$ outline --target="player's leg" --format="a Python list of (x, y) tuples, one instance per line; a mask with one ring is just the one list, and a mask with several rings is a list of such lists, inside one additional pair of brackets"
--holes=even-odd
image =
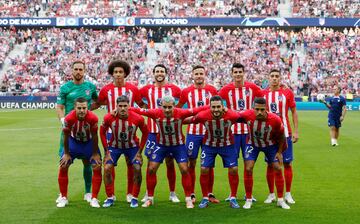
[(115, 180), (113, 177), (115, 176), (115, 168), (113, 167), (117, 166), (117, 162), (121, 155), (122, 151), (119, 149), (109, 147), (109, 154), (111, 159), (106, 161), (104, 165), (104, 181), (107, 198), (104, 202), (103, 207), (108, 208), (106, 207), (110, 207), (114, 205), (114, 201), (116, 200), (114, 192), (115, 192), (114, 184)]
[(83, 164), (83, 175), (85, 187), (85, 191), (84, 198), (85, 201), (90, 202), (91, 200), (91, 192), (92, 174), (92, 167), (88, 160), (82, 160)]
[(129, 204), (130, 203), (133, 196), (132, 193), (133, 185), (134, 173), (134, 169), (131, 161), (126, 155), (125, 157), (127, 168), (127, 191), (126, 200)]
[(167, 177), (170, 191), (169, 200), (175, 203), (181, 202), (180, 201), (176, 195), (175, 191), (176, 179), (176, 173), (174, 159), (172, 155), (171, 156), (167, 156), (165, 159), (167, 173)]
[(130, 207), (134, 208), (137, 207), (138, 207), (138, 197), (140, 190), (142, 181), (141, 166), (141, 161), (135, 160), (136, 154), (138, 153), (139, 149), (138, 147), (134, 147), (126, 150), (124, 150), (126, 155), (132, 163), (134, 172), (133, 184), (133, 188), (131, 192), (132, 196), (133, 196), (130, 203)]
[(209, 202), (209, 196), (208, 198), (209, 191), (208, 186), (209, 188), (209, 174), (210, 168), (213, 168), (215, 164), (215, 160), (217, 153), (216, 148), (210, 147), (205, 145), (204, 144), (202, 148), (201, 159), (201, 166), (200, 183), (203, 197), (199, 205), (199, 208), (205, 208), (208, 206)]
[(341, 123), (340, 119), (337, 119), (337, 120), (335, 124), (334, 134), (335, 142), (335, 146), (338, 146), (339, 130), (340, 132)]
[(244, 171), (244, 183), (246, 195), (246, 201), (243, 207), (245, 209), (250, 209), (252, 205), (252, 198), (253, 178), (253, 169), (254, 165), (259, 153), (259, 149), (256, 148), (251, 145), (247, 145), (244, 155), (245, 168)]
[[(242, 141), (242, 135), (240, 134), (234, 134), (234, 150), (236, 151), (238, 159), (240, 157), (240, 153), (242, 152), (241, 146), (242, 142), (241, 139)], [(231, 197), (231, 193), (229, 193), (229, 196), (224, 200), (227, 202), (229, 202)], [(244, 148), (243, 150), (245, 150)], [(244, 165), (245, 167), (245, 164)]]
[(228, 179), (230, 187), (230, 206), (233, 208), (240, 208), (236, 198), (237, 196), (237, 192), (239, 183), (238, 166), (238, 156), (237, 152), (233, 150), (233, 145), (228, 146), (224, 147), (218, 149), (218, 153), (222, 158), (224, 168), (228, 168)]
[(291, 188), (293, 177), (292, 160), (293, 162), (293, 145), (291, 136), (290, 135), (287, 139), (287, 143), (288, 147), (283, 153), (284, 174), (285, 184), (285, 190), (286, 188), (285, 195), (285, 201), (286, 201), (291, 204), (294, 204), (295, 202), (291, 194)]
[[(156, 133), (149, 133), (147, 141), (145, 145), (145, 151), (144, 153), (147, 158), (146, 175), (146, 179), (148, 179), (148, 169), (150, 161), (150, 158), (153, 150), (156, 150), (156, 145), (158, 148), (156, 141)], [(145, 193), (145, 194), (141, 201), (141, 202), (145, 202), (148, 198), (148, 196), (147, 189)]]
[(70, 165), (71, 164), (65, 164), (59, 167), (58, 180), (59, 187), (60, 193), (60, 197), (57, 201), (57, 207), (61, 208), (66, 206), (68, 203), (67, 195), (68, 191), (68, 169)]

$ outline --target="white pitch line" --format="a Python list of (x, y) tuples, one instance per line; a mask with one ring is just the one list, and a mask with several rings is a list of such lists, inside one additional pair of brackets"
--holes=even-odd
[(3, 131), (20, 131), (35, 130), (49, 129), (60, 128), (58, 129), (62, 128), (60, 127), (56, 126), (58, 127), (51, 127), (35, 128), (20, 128), (8, 129), (4, 129), (0, 128), (0, 132)]

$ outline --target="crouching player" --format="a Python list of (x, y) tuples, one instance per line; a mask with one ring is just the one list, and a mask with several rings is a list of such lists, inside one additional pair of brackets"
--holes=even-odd
[(243, 122), (247, 122), (249, 129), (249, 136), (244, 156), (245, 163), (244, 182), (246, 194), (246, 201), (243, 207), (245, 209), (250, 209), (252, 205), (253, 172), (253, 168), (260, 152), (260, 151), (264, 152), (267, 160), (275, 170), (275, 186), (276, 184), (278, 198), (277, 205), (284, 209), (291, 209), (285, 202), (283, 198), (284, 184), (284, 179), (282, 173), (282, 167), (283, 159), (282, 154), (287, 148), (283, 125), (281, 119), (275, 114), (266, 111), (266, 100), (263, 98), (255, 98), (253, 109), (238, 113), (240, 117), (238, 121)]
[(161, 102), (162, 108), (160, 109), (141, 110), (137, 108), (132, 108), (138, 113), (154, 119), (158, 127), (159, 131), (157, 138), (159, 145), (151, 152), (150, 161), (148, 168), (147, 181), (146, 179), (147, 185), (148, 198), (141, 207), (150, 207), (154, 202), (153, 198), (155, 187), (157, 183), (157, 178), (156, 173), (161, 163), (163, 162), (164, 158), (171, 154), (175, 159), (180, 169), (182, 176), (182, 183), (185, 194), (186, 208), (193, 208), (194, 206), (190, 196), (191, 196), (191, 178), (188, 169), (188, 159), (183, 132), (182, 131), (182, 123), (184, 119), (191, 116), (204, 109), (204, 107), (186, 110), (175, 108), (175, 99), (171, 96), (164, 96)]
[(57, 207), (61, 208), (66, 206), (68, 203), (67, 193), (68, 189), (68, 169), (75, 158), (82, 159), (92, 164), (93, 175), (92, 178), (92, 198), (90, 203), (91, 207), (100, 208), (99, 202), (97, 199), (98, 193), (100, 189), (102, 177), (101, 174), (101, 156), (98, 147), (98, 137), (97, 133), (98, 127), (98, 118), (94, 113), (88, 110), (87, 100), (83, 97), (75, 99), (74, 106), (75, 110), (71, 111), (65, 118), (63, 131), (64, 135), (64, 150), (61, 157), (58, 177), (58, 181), (61, 195), (61, 198), (58, 200)]
[[(143, 117), (132, 111), (129, 111), (130, 103), (129, 98), (124, 95), (117, 98), (116, 102), (117, 106), (116, 108), (117, 112), (115, 116), (110, 113), (105, 115), (103, 123), (100, 128), (100, 134), (103, 147), (105, 152), (104, 163), (104, 179), (107, 198), (102, 207), (109, 207), (113, 205), (115, 200), (112, 174), (119, 158), (123, 154), (128, 157), (133, 166), (134, 170), (132, 197), (130, 204), (132, 208), (138, 207), (138, 197), (140, 190), (142, 179), (141, 171), (142, 159), (142, 153), (148, 134), (148, 130), (145, 124)], [(138, 126), (142, 133), (140, 145), (136, 134)], [(111, 131), (110, 141), (108, 143), (106, 137), (107, 131), (110, 127)]]

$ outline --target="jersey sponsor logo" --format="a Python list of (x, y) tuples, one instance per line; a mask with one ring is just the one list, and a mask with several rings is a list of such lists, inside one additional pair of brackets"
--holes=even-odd
[(217, 138), (221, 138), (222, 136), (222, 130), (220, 129), (216, 129), (215, 132), (215, 136), (213, 137)]
[(164, 129), (165, 130), (165, 134), (167, 135), (171, 135), (175, 134), (175, 132), (172, 127), (171, 125), (166, 125)]
[(84, 124), (83, 128), (85, 129), (89, 129), (90, 127), (88, 124)]
[(270, 107), (272, 113), (276, 113), (277, 111), (277, 104), (276, 103), (272, 103), (271, 102)]
[(197, 107), (204, 106), (204, 102), (202, 101), (198, 101), (197, 106), (199, 106)]
[(238, 102), (238, 106), (240, 110), (244, 110), (245, 106), (245, 101), (243, 99), (239, 99)]
[(125, 141), (125, 143), (128, 139), (127, 133), (125, 132), (120, 132), (119, 136), (121, 141)]
[(156, 104), (160, 107), (162, 106), (162, 100), (163, 99), (159, 98), (156, 100)]

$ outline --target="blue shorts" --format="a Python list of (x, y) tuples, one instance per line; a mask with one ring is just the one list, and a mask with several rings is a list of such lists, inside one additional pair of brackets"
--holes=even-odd
[(224, 168), (227, 168), (234, 167), (238, 166), (238, 159), (236, 150), (234, 149), (234, 145), (232, 145), (221, 147), (213, 147), (205, 145), (203, 145), (201, 156), (201, 167), (214, 167), (215, 165), (215, 159), (217, 155), (220, 155), (222, 159)]
[(234, 146), (237, 152), (237, 156), (239, 159), (240, 150), (241, 148), (242, 156), (244, 159), (244, 155), (246, 147), (246, 143), (247, 137), (248, 134), (234, 134)]
[[(283, 157), (283, 162), (285, 163), (289, 163), (293, 161), (293, 146), (292, 137), (290, 136), (288, 137), (287, 138), (287, 149), (282, 153)], [(265, 162), (268, 162), (267, 157), (265, 157)]]
[[(97, 163), (93, 160), (90, 160), (92, 156), (93, 150), (93, 143), (92, 139), (86, 142), (81, 142), (76, 140), (72, 137), (70, 135), (69, 140), (69, 152), (72, 159), (71, 163), (73, 163), (74, 159), (80, 159), (90, 161), (90, 164), (95, 164)], [(62, 151), (61, 154), (60, 158), (64, 155), (64, 151)], [(100, 151), (98, 150), (99, 155), (101, 155)]]
[(339, 128), (341, 127), (341, 123), (340, 118), (336, 119), (337, 118), (328, 118), (328, 125), (329, 127), (334, 126), (335, 128)]
[(169, 146), (157, 145), (160, 147), (152, 151), (150, 158), (150, 161), (155, 162), (162, 163), (165, 157), (171, 156), (174, 157), (177, 163), (181, 163), (188, 162), (187, 150), (184, 144), (180, 145), (174, 146)]
[(188, 157), (191, 159), (197, 159), (200, 147), (202, 146), (204, 135), (199, 135), (187, 134), (186, 139), (186, 145)]
[(110, 155), (113, 161), (109, 160), (105, 163), (108, 164), (112, 164), (115, 166), (117, 166), (117, 162), (121, 155), (124, 154), (129, 160), (131, 164), (140, 164), (140, 162), (136, 160), (134, 160), (139, 149), (140, 148), (136, 147), (125, 149), (116, 148), (112, 147), (108, 147), (108, 149), (110, 153)]
[(265, 153), (265, 156), (268, 162), (272, 163), (274, 162), (278, 162), (278, 161), (275, 157), (276, 154), (278, 150), (278, 145), (274, 145), (266, 147), (261, 148), (252, 146), (251, 144), (247, 144), (244, 160), (246, 161), (253, 160), (251, 161), (256, 161), (260, 152), (261, 151)]
[(147, 141), (145, 145), (145, 154), (148, 158), (149, 160), (152, 152), (152, 151), (157, 150), (160, 148), (157, 142), (157, 134), (155, 133), (149, 133), (148, 136)]

